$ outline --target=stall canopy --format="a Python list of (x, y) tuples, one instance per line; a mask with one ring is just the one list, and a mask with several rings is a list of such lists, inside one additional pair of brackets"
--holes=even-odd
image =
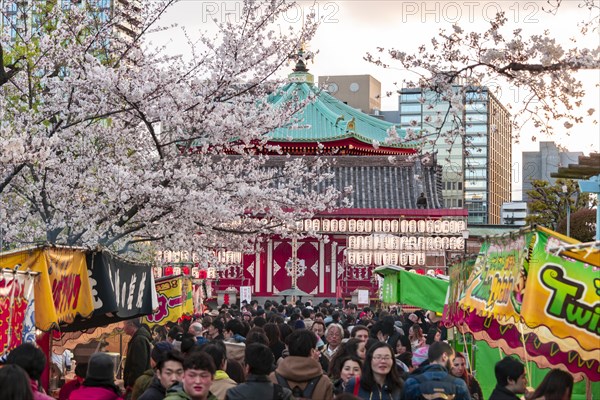
[(484, 245), (469, 277), (461, 282), (461, 277), (451, 274), (451, 281), (460, 281), (453, 286), (460, 290), (450, 290), (450, 302), (456, 302), (459, 307), (447, 309), (446, 317), (462, 329), (496, 347), (501, 347), (506, 353), (515, 354), (534, 361), (541, 367), (559, 367), (567, 370), (580, 379), (586, 376), (593, 381), (600, 381), (600, 288), (599, 269), (592, 265), (560, 255), (560, 252), (551, 250), (579, 242), (547, 229), (539, 228), (525, 229), (506, 236), (489, 238)]
[[(28, 300), (31, 304), (35, 304), (34, 319), (36, 328), (45, 331), (55, 330), (64, 331), (73, 331), (106, 325), (110, 323), (152, 313), (157, 304), (151, 265), (135, 264), (117, 257), (104, 250), (91, 252), (78, 248), (54, 247), (44, 246), (0, 253), (0, 268), (12, 271), (32, 271), (37, 273), (33, 291), (33, 299)], [(0, 299), (6, 299), (8, 291), (0, 292)]]
[(385, 265), (377, 268), (373, 271), (384, 277), (382, 292), (384, 303), (393, 303), (406, 304), (441, 313), (444, 309), (449, 282), (444, 279), (421, 275), (407, 271), (402, 267), (391, 265)]
[(62, 326), (61, 330), (66, 332), (77, 331), (110, 324), (121, 321), (151, 314), (158, 305), (157, 297), (152, 270), (150, 265), (135, 263), (117, 257), (106, 250), (87, 253), (87, 264), (90, 277), (89, 279), (94, 301), (94, 309), (90, 318), (78, 317), (68, 325)]

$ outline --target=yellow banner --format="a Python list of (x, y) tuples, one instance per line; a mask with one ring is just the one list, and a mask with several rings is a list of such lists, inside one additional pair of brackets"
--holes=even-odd
[(484, 316), (493, 316), (501, 322), (519, 321), (520, 302), (525, 276), (522, 268), (527, 254), (527, 235), (523, 235), (505, 240), (488, 241), (483, 244), (481, 250), (463, 294), (459, 297), (459, 302), (462, 308), (476, 311), (477, 315)]
[(61, 324), (72, 322), (76, 315), (87, 317), (93, 313), (93, 302), (89, 283), (85, 253), (79, 250), (55, 248), (37, 248), (13, 253), (9, 253), (0, 255), (0, 267), (5, 268), (24, 270), (29, 269), (40, 273), (34, 290), (35, 296), (35, 312), (36, 328), (46, 331), (56, 328)]
[(561, 343), (568, 343), (572, 345), (567, 350), (581, 350), (589, 352), (595, 351), (596, 358), (600, 347), (600, 274), (596, 268), (574, 260), (568, 260), (549, 251), (566, 244), (560, 236), (551, 231), (542, 231), (537, 233), (537, 238), (529, 266), (526, 290), (521, 312), (524, 322), (540, 334), (552, 335), (561, 339)]
[(156, 282), (156, 288), (158, 300), (158, 308), (154, 314), (143, 318), (143, 321), (150, 326), (155, 325), (163, 325), (169, 322), (176, 322), (184, 315), (192, 315), (194, 311), (192, 293), (193, 295), (192, 280), (188, 277), (177, 276), (172, 278), (164, 279)]

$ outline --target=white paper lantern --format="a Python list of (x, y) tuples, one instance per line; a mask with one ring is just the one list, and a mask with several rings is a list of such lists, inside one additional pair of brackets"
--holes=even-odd
[(448, 250), (450, 248), (449, 245), (449, 238), (447, 237), (443, 237), (442, 240), (442, 247), (444, 250)]
[(332, 219), (331, 222), (331, 231), (334, 232), (338, 232), (339, 230), (339, 225), (338, 220), (334, 219)]
[(389, 220), (383, 220), (383, 225), (382, 223), (383, 228), (383, 232), (389, 233), (390, 232), (391, 224)]
[(347, 228), (347, 221), (344, 219), (340, 219), (338, 225), (340, 233), (341, 232), (346, 232)]
[(403, 219), (400, 223), (400, 230), (402, 233), (406, 233), (408, 230), (408, 221)]
[(450, 232), (451, 234), (456, 233), (457, 233), (457, 222), (455, 220), (451, 220), (449, 226)]
[(411, 233), (416, 233), (417, 229), (417, 224), (415, 220), (410, 220), (408, 226), (410, 234)]
[(349, 219), (348, 222), (348, 231), (351, 232), (356, 232), (356, 220), (352, 219)]
[(448, 234), (450, 231), (449, 224), (449, 220), (448, 222), (447, 220), (442, 222), (442, 232), (446, 234)]
[(319, 232), (321, 230), (320, 221), (319, 219), (313, 219), (312, 224), (312, 226), (315, 232)]
[(400, 260), (399, 258), (400, 264), (400, 265), (405, 266), (408, 264), (408, 254), (406, 252), (402, 252), (400, 255)]
[(418, 226), (418, 232), (423, 233), (426, 231), (426, 225), (425, 221), (421, 219), (422, 220), (419, 220), (417, 224)]
[(323, 232), (330, 232), (330, 220), (328, 219), (323, 219), (322, 222), (322, 228)]
[(364, 232), (364, 220), (357, 220), (356, 223), (356, 231), (359, 232)]
[(412, 252), (411, 251), (408, 255), (409, 259), (409, 264), (412, 265), (416, 265), (417, 261), (417, 258), (416, 253)]
[(427, 220), (426, 223), (426, 232), (432, 234), (430, 233), (434, 233), (434, 221), (430, 220)]
[(363, 249), (365, 248), (364, 243), (364, 238), (361, 236), (356, 236), (356, 248), (359, 249)]
[(398, 220), (392, 220), (391, 223), (391, 232), (396, 233), (398, 233), (399, 229), (399, 224)]
[(373, 221), (371, 220), (365, 220), (364, 223), (364, 228), (365, 232), (372, 232), (373, 230)]
[(381, 232), (383, 231), (382, 224), (382, 220), (376, 219), (378, 220), (374, 220), (374, 232)]
[(310, 231), (312, 228), (312, 220), (308, 219), (307, 218), (304, 222), (304, 231)]
[(434, 223), (434, 232), (438, 234), (441, 233), (442, 229), (442, 225), (440, 220), (436, 220)]

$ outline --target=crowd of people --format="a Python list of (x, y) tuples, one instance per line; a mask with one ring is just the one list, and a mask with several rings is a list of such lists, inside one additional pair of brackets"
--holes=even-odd
[[(136, 319), (125, 321), (124, 330), (130, 336), (121, 386), (115, 383), (113, 358), (102, 352), (93, 354), (86, 365), (77, 363), (76, 378), (64, 385), (59, 392), (59, 400), (225, 400), (251, 399), (264, 400), (316, 399), (414, 400), (419, 399), (484, 400), (478, 380), (469, 372), (468, 362), (463, 354), (455, 352), (446, 341), (446, 329), (442, 324), (434, 322), (421, 312), (402, 314), (395, 308), (375, 313), (370, 307), (360, 308), (350, 303), (333, 305), (326, 300), (315, 306), (312, 302), (289, 304), (267, 301), (261, 306), (256, 301), (237, 307), (222, 306), (194, 319), (186, 319), (177, 324), (148, 327)], [(489, 400), (518, 399), (517, 395), (527, 394), (527, 400), (569, 400), (574, 380), (568, 373), (553, 369), (534, 392), (527, 389), (527, 378), (524, 365), (515, 358), (506, 357), (495, 365), (497, 384)], [(0, 369), (0, 400), (44, 400), (52, 398), (41, 392), (38, 385), (45, 363), (44, 353), (32, 344), (23, 344), (9, 353), (6, 365)]]

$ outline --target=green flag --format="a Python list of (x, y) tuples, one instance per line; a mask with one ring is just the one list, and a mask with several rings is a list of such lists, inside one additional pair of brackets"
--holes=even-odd
[(398, 302), (402, 304), (407, 304), (442, 313), (444, 308), (449, 282), (444, 280), (401, 270), (398, 275), (399, 298)]

